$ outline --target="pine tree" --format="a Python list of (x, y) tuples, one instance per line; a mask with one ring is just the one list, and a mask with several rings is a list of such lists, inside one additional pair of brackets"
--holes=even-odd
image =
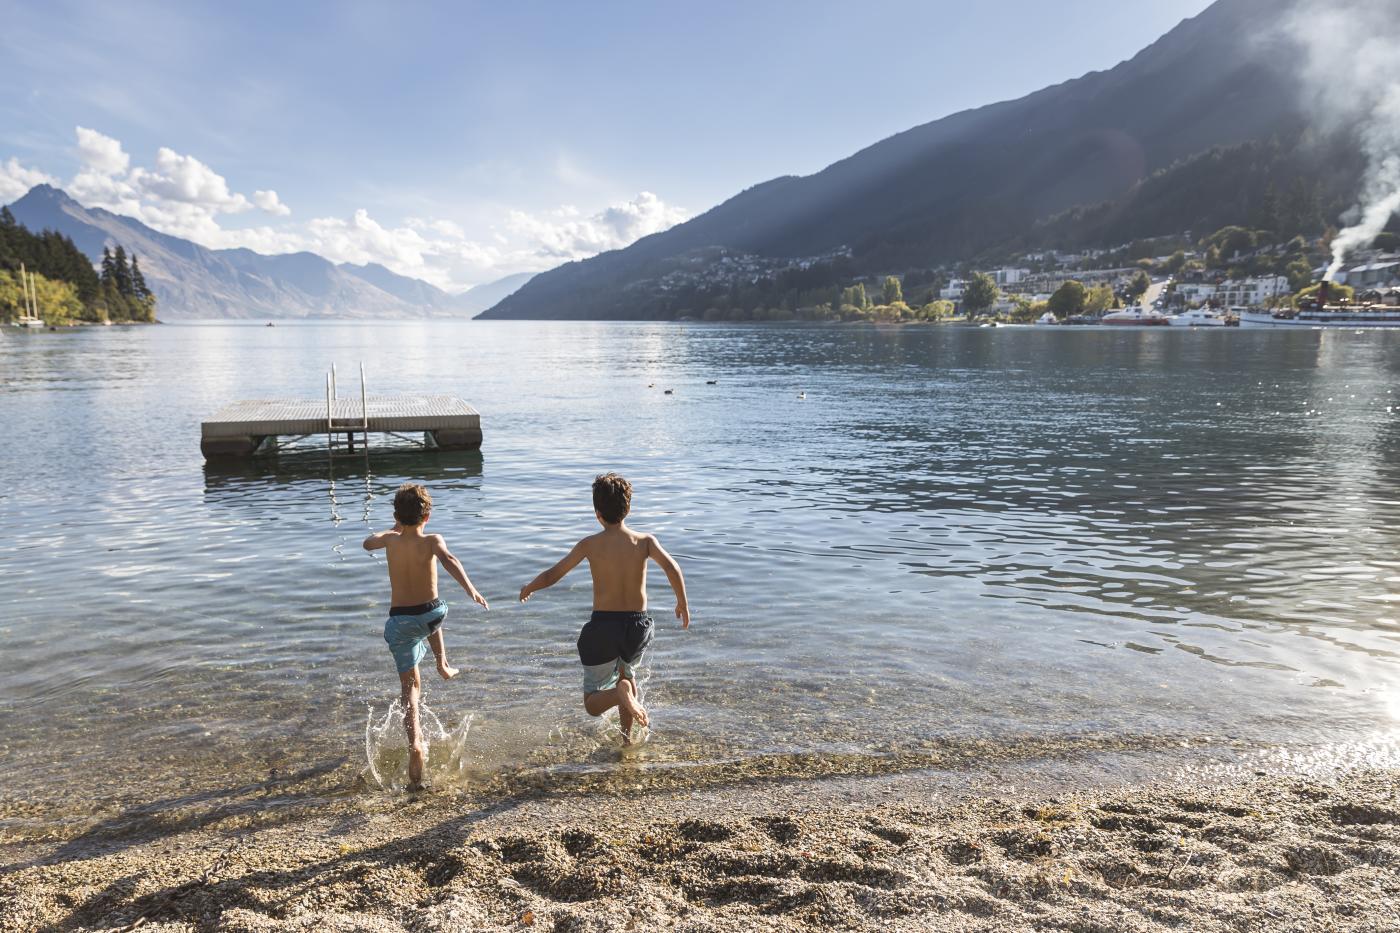
[(118, 293), (125, 297), (133, 296), (132, 278), (124, 247), (118, 244), (114, 252), (113, 259), (115, 282)]
[(109, 285), (114, 285), (116, 280), (114, 258), (108, 247), (104, 245), (101, 263), (100, 283), (104, 288)]
[(17, 223), (13, 215), (8, 206), (0, 206), (0, 227), (11, 228), (15, 227)]
[(134, 296), (143, 301), (149, 300), (151, 293), (140, 270), (137, 256), (134, 252), (131, 257), (130, 272)]

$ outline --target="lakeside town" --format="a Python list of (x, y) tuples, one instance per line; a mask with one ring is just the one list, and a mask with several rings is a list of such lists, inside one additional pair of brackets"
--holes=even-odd
[(778, 260), (716, 248), (691, 252), (663, 276), (631, 286), (676, 302), (710, 303), (701, 310), (681, 308), (677, 319), (719, 321), (846, 321), (1067, 325), (1287, 326), (1294, 323), (1400, 327), (1400, 236), (1383, 232), (1369, 249), (1352, 251), (1332, 274), (1328, 238), (1295, 237), (1283, 243), (1271, 242), (1264, 232), (1231, 225), (1197, 241), (1188, 234), (1076, 251), (1036, 250), (1008, 256), (1001, 264), (945, 264), (899, 273), (852, 275), (849, 248), (811, 257)]

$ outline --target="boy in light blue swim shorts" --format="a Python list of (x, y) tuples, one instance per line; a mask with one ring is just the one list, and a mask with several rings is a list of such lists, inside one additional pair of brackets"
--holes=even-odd
[(653, 621), (647, 611), (646, 573), (649, 562), (655, 562), (664, 572), (676, 597), (675, 614), (688, 629), (690, 618), (684, 579), (677, 562), (663, 549), (655, 536), (629, 529), (623, 521), (630, 512), (632, 486), (625, 478), (613, 472), (596, 477), (592, 491), (596, 518), (603, 530), (578, 542), (565, 558), (520, 589), (519, 601), (527, 601), (534, 592), (553, 586), (583, 560), (588, 560), (593, 582), (593, 613), (578, 636), (577, 649), (584, 669), (583, 686), (585, 710), (595, 717), (616, 706), (625, 743), (630, 743), (633, 724), (646, 726), (649, 720), (636, 689), (636, 669), (653, 635)]
[(457, 558), (450, 553), (441, 535), (422, 533), (432, 508), (432, 499), (423, 485), (403, 484), (394, 498), (395, 528), (371, 535), (362, 542), (366, 551), (385, 549), (391, 584), (391, 607), (383, 633), (400, 677), (406, 729), (410, 747), (409, 772), (411, 790), (421, 789), (426, 750), (419, 723), (420, 682), (418, 666), (431, 646), (439, 674), (449, 681), (460, 672), (449, 665), (441, 625), (447, 613), (447, 606), (437, 595), (437, 565), (439, 561), (475, 602), (489, 609), (486, 599), (475, 589)]

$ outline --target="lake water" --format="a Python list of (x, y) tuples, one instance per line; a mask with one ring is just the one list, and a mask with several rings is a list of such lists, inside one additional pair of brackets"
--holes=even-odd
[[(591, 604), (586, 570), (520, 607), (517, 589), (595, 527), (588, 491), (593, 474), (615, 468), (635, 483), (633, 526), (657, 534), (686, 570), (695, 624), (680, 631), (662, 574), (651, 574), (656, 636), (645, 688), (655, 730), (633, 770), (738, 769), (780, 760), (795, 773), (919, 766), (1060, 742), (1148, 747), (1197, 742), (1363, 756), (1393, 748), (1400, 710), (1400, 335), (1383, 333), (1002, 328), (998, 329), (432, 322), (128, 328), (0, 337), (0, 720), (5, 826), (42, 824), (60, 796), (92, 811), (296, 772), (325, 775), (328, 790), (373, 794), (401, 782), (400, 733), (387, 712), (399, 686), (380, 634), (389, 593), (383, 560), (359, 548), (366, 533), (391, 525), (391, 493), (406, 479), (427, 483), (436, 500), (430, 530), (444, 534), (494, 608), (482, 613), (444, 575), (447, 644), (464, 677), (446, 686), (425, 669), (426, 702), (443, 726), (429, 769), (435, 780), (467, 788), (603, 774), (616, 767), (615, 738), (583, 713), (574, 638)], [(198, 422), (235, 398), (323, 395), (323, 371), (339, 362), (343, 395), (363, 360), (373, 393), (440, 393), (464, 396), (483, 413), (481, 454), (290, 451), (234, 469), (203, 464)]]

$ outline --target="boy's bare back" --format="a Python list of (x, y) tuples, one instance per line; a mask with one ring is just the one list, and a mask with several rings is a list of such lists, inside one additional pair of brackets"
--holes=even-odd
[(645, 611), (647, 607), (646, 579), (648, 562), (660, 546), (653, 536), (636, 532), (624, 525), (607, 528), (580, 541), (578, 546), (588, 561), (593, 585), (593, 609), (600, 611)]
[[(645, 613), (647, 609), (647, 562), (654, 561), (663, 570), (677, 598), (676, 613), (684, 628), (689, 628), (690, 621), (683, 577), (677, 564), (653, 535), (636, 532), (623, 522), (630, 507), (631, 486), (622, 478), (611, 473), (599, 477), (594, 484), (595, 516), (604, 529), (579, 541), (562, 560), (521, 588), (519, 600), (526, 602), (534, 592), (554, 585), (584, 560), (588, 560), (593, 586), (593, 611)], [(621, 490), (620, 501), (609, 506), (610, 515), (598, 510), (600, 485), (603, 489)]]
[(406, 533), (401, 530), (386, 536), (384, 544), (391, 586), (391, 605), (415, 605), (428, 602), (438, 597), (437, 576), (437, 558), (446, 548), (443, 538), (438, 534)]

